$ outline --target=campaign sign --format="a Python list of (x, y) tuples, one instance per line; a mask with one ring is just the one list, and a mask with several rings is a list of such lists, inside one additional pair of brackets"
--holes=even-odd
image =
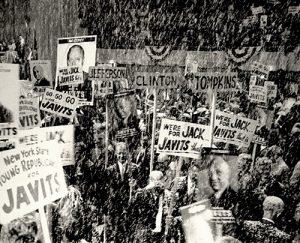
[(193, 123), (177, 121), (163, 118), (161, 124), (158, 143), (158, 152), (162, 152), (173, 155), (198, 159), (201, 153), (201, 147), (210, 147), (211, 137), (211, 127), (209, 126), (201, 125)]
[(0, 154), (0, 224), (6, 224), (13, 220), (31, 212), (60, 198), (66, 194), (67, 190), (63, 169), (60, 163), (55, 157), (55, 153), (51, 153), (51, 142), (39, 144), (22, 148), (5, 151)]
[(58, 76), (58, 70), (65, 67), (70, 66), (81, 66), (83, 74), (83, 83), (78, 83), (70, 85), (64, 85), (60, 86), (57, 77), (56, 80), (56, 85), (55, 83), (56, 90), (75, 96), (79, 98), (79, 106), (89, 105), (93, 105), (94, 99), (93, 86), (91, 81), (88, 76), (88, 71), (90, 66), (95, 66), (96, 54), (96, 48), (97, 36), (79, 36), (75, 37), (58, 38), (57, 55), (57, 64), (56, 77)]
[(38, 98), (25, 98), (19, 100), (19, 128), (22, 129), (29, 129), (35, 127), (39, 127), (41, 124), (40, 114), (39, 107), (39, 102)]
[(43, 98), (40, 108), (40, 109), (57, 115), (60, 116), (72, 119), (73, 118), (75, 114), (76, 108), (78, 105), (79, 100), (77, 97), (69, 95), (68, 94), (57, 91), (50, 89), (46, 89)]
[(59, 126), (40, 128), (36, 128), (29, 130), (24, 130), (20, 131), (19, 136), (18, 146), (23, 147), (36, 144), (40, 144), (46, 142), (53, 141), (52, 146), (55, 146), (55, 150), (57, 154), (59, 160), (63, 166), (72, 165), (75, 163), (74, 154), (75, 154), (74, 149), (74, 129), (73, 125), (62, 125), (64, 126)]
[(201, 92), (205, 92), (209, 89), (211, 89), (220, 92), (233, 91), (237, 91), (239, 90), (238, 81), (239, 81), (237, 73), (211, 73), (201, 72), (199, 73), (195, 73), (193, 77), (193, 87), (196, 91)]
[(214, 142), (224, 142), (230, 144), (232, 144), (243, 147), (248, 147), (250, 144), (255, 131), (258, 125), (258, 121), (246, 118), (236, 115), (230, 114), (216, 110), (215, 123), (213, 134), (213, 138)]
[(19, 75), (19, 65), (15, 64), (0, 64), (0, 139), (11, 139), (17, 137), (19, 117), (19, 81), (18, 83)]
[(82, 66), (68, 66), (66, 67), (62, 67), (58, 68), (57, 80), (59, 86), (70, 85), (83, 83), (83, 75)]
[(260, 74), (262, 74), (266, 77), (264, 78), (268, 78), (268, 77), (270, 70), (270, 66), (254, 61), (251, 65), (251, 70), (255, 73)]
[(52, 76), (51, 61), (49, 60), (31, 60), (30, 63), (30, 71), (32, 84), (34, 85), (34, 91), (37, 93), (43, 93), (46, 88), (51, 88), (53, 87)]
[(266, 106), (267, 102), (267, 88), (266, 86), (262, 86), (254, 85), (249, 87), (249, 98), (252, 102), (257, 103), (260, 105), (265, 106)]
[(273, 98), (276, 98), (277, 94), (277, 85), (273, 84), (275, 83), (271, 81), (267, 81), (266, 80), (265, 85), (267, 88), (267, 98), (269, 99)]
[(100, 96), (104, 94), (113, 93), (113, 87), (115, 83), (116, 91), (117, 92), (128, 88), (127, 77), (127, 73), (126, 68), (120, 67), (110, 67), (106, 65), (101, 65), (94, 67), (90, 67), (89, 72), (89, 77), (92, 81), (93, 79), (94, 87), (94, 91), (96, 96)]
[(170, 72), (163, 73), (157, 72), (135, 72), (134, 77), (134, 82), (133, 86), (137, 89), (152, 88), (168, 89), (169, 88), (177, 88), (179, 83), (180, 74), (177, 72), (170, 73)]

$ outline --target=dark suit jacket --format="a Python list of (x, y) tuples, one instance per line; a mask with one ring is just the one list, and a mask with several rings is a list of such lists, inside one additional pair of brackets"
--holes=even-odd
[(35, 86), (50, 86), (50, 82), (44, 77), (40, 80), (38, 80), (35, 82)]
[(272, 222), (263, 219), (260, 221), (245, 221), (243, 231), (245, 236), (244, 243), (276, 243), (287, 243), (291, 242), (291, 236), (282, 231), (277, 228)]
[(134, 179), (137, 177), (138, 170), (136, 164), (132, 163), (129, 165), (127, 161), (124, 165), (125, 167), (124, 177), (122, 181), (119, 165), (116, 163), (113, 165), (108, 167), (106, 171), (106, 180), (108, 184), (108, 197), (107, 208), (111, 216), (121, 216), (127, 208), (129, 200), (129, 196), (130, 190), (129, 182), (131, 178)]
[(233, 210), (237, 203), (237, 193), (230, 187), (228, 187), (222, 194), (220, 198), (218, 199), (215, 198), (214, 195), (210, 196), (211, 206), (214, 207), (222, 207), (226, 210)]

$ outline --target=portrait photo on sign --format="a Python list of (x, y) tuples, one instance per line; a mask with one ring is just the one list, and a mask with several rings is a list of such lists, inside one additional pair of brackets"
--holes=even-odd
[(57, 57), (57, 69), (60, 68), (70, 66), (83, 66), (83, 73), (87, 74), (90, 66), (95, 66), (96, 52), (96, 36), (80, 36), (82, 37), (58, 38)]
[(33, 60), (31, 61), (30, 62), (30, 70), (31, 80), (33, 84), (33, 86), (37, 87), (41, 86), (48, 87), (52, 87), (52, 80), (51, 61), (49, 60)]
[(0, 128), (10, 123), (16, 123), (18, 122), (19, 104), (19, 93), (15, 91), (18, 90), (18, 85), (17, 80), (13, 80), (8, 77), (7, 79), (1, 78), (0, 79)]

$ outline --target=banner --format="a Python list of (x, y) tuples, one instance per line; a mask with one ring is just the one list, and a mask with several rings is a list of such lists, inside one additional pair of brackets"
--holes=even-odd
[(67, 67), (62, 67), (58, 68), (58, 74), (57, 78), (58, 84), (59, 86), (70, 85), (78, 84), (83, 83), (83, 75), (82, 66), (71, 66)]
[(269, 99), (276, 98), (277, 94), (277, 85), (273, 84), (275, 83), (271, 81), (265, 81), (265, 85), (267, 88), (267, 98)]
[(83, 83), (79, 84), (59, 86), (58, 80), (56, 79), (56, 84), (55, 86), (58, 91), (62, 91), (71, 95), (78, 97), (80, 106), (85, 105), (93, 105), (93, 97), (94, 99), (92, 82), (88, 78), (88, 71), (90, 66), (95, 66), (96, 54), (96, 48), (97, 36), (82, 36), (78, 37), (58, 38), (57, 57), (57, 66), (56, 77), (58, 76), (58, 70), (65, 67), (70, 66), (82, 66), (83, 74)]
[(29, 130), (24, 130), (20, 131), (19, 136), (19, 140), (17, 146), (22, 148), (28, 146), (41, 144), (45, 142), (53, 141), (52, 146), (54, 146), (53, 149), (57, 155), (58, 162), (59, 160), (63, 166), (74, 165), (75, 161), (74, 156), (75, 152), (74, 151), (74, 125), (64, 125), (62, 126), (47, 127), (41, 128), (36, 128)]
[(46, 88), (53, 88), (51, 62), (50, 60), (31, 60), (30, 63), (30, 70), (31, 80), (34, 87), (34, 91), (38, 93), (42, 93), (44, 92)]
[(208, 73), (204, 72), (202, 73), (195, 73), (192, 78), (192, 85), (195, 90), (199, 92), (206, 92), (211, 88), (216, 91), (220, 92), (229, 91), (237, 91), (239, 90), (238, 81), (239, 81), (237, 73)]
[(25, 98), (19, 100), (19, 128), (22, 129), (29, 129), (35, 127), (40, 127), (41, 123), (39, 107), (39, 102), (38, 98)]
[(43, 98), (40, 108), (42, 110), (64, 117), (71, 119), (74, 117), (76, 110), (77, 105), (78, 107), (78, 102), (79, 102), (77, 97), (69, 95), (64, 93), (49, 89), (46, 89)]
[(0, 153), (0, 224), (6, 224), (13, 220), (31, 212), (60, 198), (66, 194), (67, 190), (63, 170), (61, 165), (49, 150), (52, 149), (51, 143), (45, 143), (7, 151)]
[[(117, 93), (125, 90), (128, 89), (127, 74), (126, 68), (120, 67), (110, 67), (104, 64), (99, 66), (94, 67), (90, 67), (89, 72), (89, 77), (92, 81), (93, 79), (94, 90), (95, 96), (101, 96), (105, 94), (113, 93)], [(107, 86), (108, 83), (108, 88)]]
[(198, 159), (201, 153), (201, 147), (210, 147), (211, 139), (211, 127), (192, 123), (173, 120), (163, 118), (161, 124), (158, 143), (158, 152), (163, 152), (172, 155), (193, 158)]
[(0, 64), (0, 139), (8, 139), (12, 138), (17, 137), (19, 118), (19, 86), (18, 82), (19, 76), (19, 65), (15, 64)]
[(137, 89), (152, 88), (166, 89), (171, 88), (176, 88), (178, 87), (179, 81), (180, 76), (178, 72), (170, 73), (149, 72), (135, 72), (134, 77), (134, 82), (133, 87)]
[(246, 118), (236, 115), (230, 114), (216, 110), (215, 121), (215, 125), (213, 135), (214, 142), (224, 142), (230, 144), (232, 144), (243, 147), (248, 147), (250, 144), (255, 131), (258, 125), (258, 121)]

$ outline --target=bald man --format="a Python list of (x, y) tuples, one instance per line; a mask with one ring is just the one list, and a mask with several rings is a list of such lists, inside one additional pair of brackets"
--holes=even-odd
[(232, 210), (235, 206), (237, 201), (237, 197), (236, 193), (230, 186), (230, 178), (231, 174), (230, 172), (230, 168), (228, 164), (225, 160), (220, 157), (218, 157), (213, 159), (210, 163), (208, 171), (209, 177), (209, 181), (210, 185), (214, 192), (212, 196), (210, 198), (212, 207), (222, 207), (226, 210)]
[(267, 196), (263, 203), (263, 218), (259, 221), (244, 221), (244, 230), (245, 236), (244, 243), (261, 242), (284, 243), (291, 242), (290, 236), (276, 227), (276, 219), (280, 216), (283, 211), (284, 207), (284, 203), (279, 197), (271, 196)]
[(37, 65), (35, 67), (34, 65), (32, 72), (33, 70), (33, 75), (36, 80), (34, 86), (50, 86), (50, 82), (46, 79), (44, 75), (44, 71), (42, 67), (43, 66)]

